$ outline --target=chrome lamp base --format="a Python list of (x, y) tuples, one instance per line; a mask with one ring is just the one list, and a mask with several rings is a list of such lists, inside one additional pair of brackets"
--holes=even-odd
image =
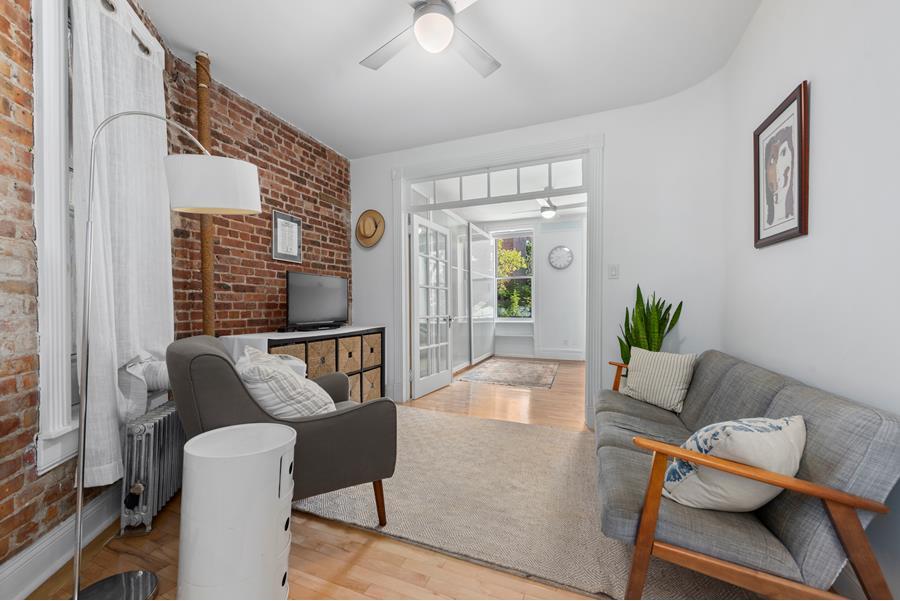
[(154, 599), (158, 591), (158, 578), (153, 572), (140, 570), (119, 573), (101, 580), (81, 590), (77, 598), (87, 600), (143, 600)]

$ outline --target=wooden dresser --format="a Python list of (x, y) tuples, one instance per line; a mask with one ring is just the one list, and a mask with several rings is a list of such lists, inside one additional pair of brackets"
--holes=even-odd
[(350, 399), (361, 402), (382, 397), (385, 389), (384, 348), (384, 327), (345, 326), (337, 329), (305, 332), (272, 332), (221, 337), (222, 341), (235, 360), (242, 355), (245, 347), (249, 345), (269, 353), (286, 354), (298, 357), (306, 363), (308, 377), (314, 379), (326, 374), (338, 371), (347, 374), (350, 380)]

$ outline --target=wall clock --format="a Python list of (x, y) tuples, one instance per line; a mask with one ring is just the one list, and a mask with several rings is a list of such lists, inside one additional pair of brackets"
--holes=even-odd
[(572, 263), (574, 256), (571, 249), (563, 245), (559, 245), (551, 249), (548, 255), (549, 264), (556, 269), (562, 270), (568, 268)]

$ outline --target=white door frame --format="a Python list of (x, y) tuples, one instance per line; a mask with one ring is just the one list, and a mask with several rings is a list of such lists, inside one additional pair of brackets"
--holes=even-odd
[(603, 135), (595, 135), (561, 140), (557, 142), (527, 147), (516, 146), (493, 154), (460, 156), (434, 162), (399, 166), (392, 169), (393, 205), (393, 223), (398, 225), (393, 236), (393, 281), (401, 284), (394, 289), (394, 323), (402, 326), (389, 361), (394, 374), (391, 394), (397, 401), (404, 402), (410, 399), (410, 359), (409, 354), (411, 330), (409, 323), (410, 291), (408, 266), (409, 262), (409, 182), (445, 173), (453, 173), (556, 156), (583, 153), (587, 154), (584, 173), (587, 190), (587, 295), (590, 300), (589, 306), (596, 309), (587, 312), (586, 357), (585, 421), (589, 427), (593, 428), (592, 398), (601, 389), (602, 359), (602, 312), (599, 308), (603, 297), (603, 249), (602, 232), (603, 200)]
[[(470, 222), (469, 226), (468, 247), (469, 269), (469, 337), (470, 345), (469, 360), (470, 358), (469, 366), (474, 365), (494, 355), (494, 347), (493, 344), (489, 352), (476, 356), (475, 351), (475, 322), (472, 310), (473, 305), (472, 298), (472, 294), (474, 278), (474, 272), (472, 269), (472, 254), (473, 236), (474, 230), (486, 237), (493, 242), (493, 237), (490, 233)], [(493, 268), (494, 270), (493, 277), (494, 281), (492, 289), (492, 293), (495, 301), (494, 310), (494, 328), (496, 328), (496, 260), (495, 256)]]

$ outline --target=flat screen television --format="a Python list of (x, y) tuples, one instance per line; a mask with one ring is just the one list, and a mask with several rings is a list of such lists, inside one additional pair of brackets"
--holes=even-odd
[(349, 321), (348, 308), (348, 283), (347, 278), (317, 275), (288, 271), (287, 276), (287, 326), (292, 329), (312, 329), (338, 327)]

